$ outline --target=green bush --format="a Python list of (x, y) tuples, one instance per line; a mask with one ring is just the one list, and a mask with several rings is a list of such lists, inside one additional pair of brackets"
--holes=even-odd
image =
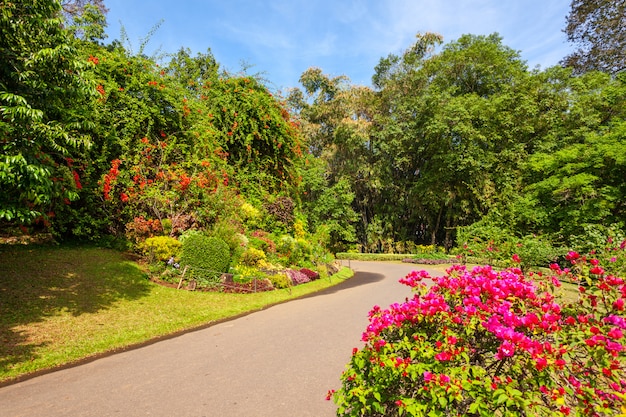
[(171, 235), (173, 226), (172, 221), (171, 219), (167, 219), (167, 218), (161, 220), (162, 230), (163, 228), (163, 234), (167, 236)]
[(313, 248), (310, 242), (305, 239), (301, 238), (296, 239), (288, 235), (284, 235), (279, 240), (277, 244), (277, 252), (287, 261), (288, 265), (299, 265), (310, 264)]
[(166, 261), (172, 257), (176, 258), (179, 255), (182, 244), (175, 238), (167, 236), (157, 236), (148, 238), (143, 243), (139, 244), (139, 248), (145, 256), (147, 256), (150, 262), (159, 261)]
[(247, 266), (257, 266), (259, 262), (266, 259), (265, 253), (262, 250), (251, 247), (246, 249), (241, 256), (240, 261), (243, 264)]
[(203, 278), (210, 279), (218, 277), (222, 272), (227, 272), (230, 264), (231, 258), (229, 247), (222, 239), (216, 238), (194, 233), (187, 235), (182, 244), (181, 261), (181, 266), (188, 266), (192, 269), (188, 272), (195, 278)]
[(278, 289), (282, 289), (287, 288), (291, 286), (291, 280), (287, 275), (283, 273), (284, 274), (279, 274), (269, 275), (268, 278), (272, 283), (273, 286)]

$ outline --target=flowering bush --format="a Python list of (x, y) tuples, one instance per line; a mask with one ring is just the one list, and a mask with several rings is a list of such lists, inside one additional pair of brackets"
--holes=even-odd
[(262, 250), (251, 247), (245, 250), (242, 255), (240, 261), (243, 264), (249, 266), (257, 266), (261, 260), (262, 261), (266, 259), (266, 254)]
[(318, 272), (311, 270), (307, 268), (302, 268), (301, 267), (300, 272), (305, 275), (312, 281), (320, 278), (320, 274)]
[[(559, 416), (576, 415), (587, 416), (626, 415), (625, 339), (626, 319), (623, 315), (626, 295), (626, 286), (622, 278), (605, 273), (596, 260), (590, 260), (591, 267), (587, 269), (593, 284), (562, 295), (561, 280), (575, 281), (581, 278), (555, 264), (551, 266), (551, 274), (525, 274), (517, 267), (498, 272), (487, 266), (467, 270), (465, 266), (454, 265), (444, 277), (432, 278), (434, 284), (429, 288), (423, 281), (431, 278), (426, 271), (413, 272), (400, 281), (414, 289), (414, 297), (384, 310), (376, 306), (370, 313), (370, 323), (363, 335), (364, 347), (360, 350), (355, 348), (350, 362), (342, 377), (342, 388), (330, 394), (338, 405), (338, 416), (378, 416), (399, 415), (422, 416), (494, 416)], [(580, 266), (583, 258), (573, 253), (568, 256)]]
[(162, 233), (162, 227), (161, 222), (157, 219), (146, 219), (142, 216), (134, 217), (133, 221), (126, 224), (126, 237), (133, 242), (138, 243), (148, 238)]
[(311, 280), (308, 276), (301, 272), (296, 270), (288, 269), (286, 271), (286, 275), (290, 278), (292, 285), (296, 285), (306, 283), (311, 281)]

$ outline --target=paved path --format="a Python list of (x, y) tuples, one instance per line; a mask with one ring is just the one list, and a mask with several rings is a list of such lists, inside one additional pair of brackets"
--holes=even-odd
[(109, 416), (148, 416), (187, 417), (204, 416), (227, 417), (278, 417), (335, 416), (336, 406), (324, 398), (329, 389), (339, 387), (339, 377), (350, 357), (353, 347), (362, 347), (360, 337), (367, 324), (367, 313), (375, 303), (385, 307), (410, 295), (410, 289), (398, 283), (398, 279), (415, 269), (415, 265), (352, 261), (351, 266), (356, 272), (354, 277), (335, 287), (312, 296), (272, 307), (240, 318), (134, 350), (117, 354), (80, 366), (51, 373), (0, 389), (0, 417)]

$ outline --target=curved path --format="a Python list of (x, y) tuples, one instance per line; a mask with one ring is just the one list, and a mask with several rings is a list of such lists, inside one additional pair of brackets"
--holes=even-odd
[[(356, 272), (354, 277), (328, 290), (294, 301), (279, 305), (236, 319), (136, 349), (106, 357), (87, 364), (47, 374), (0, 389), (0, 415), (4, 417), (27, 416), (99, 416), (155, 416), (276, 417), (335, 416), (336, 406), (325, 399), (327, 391), (340, 385), (339, 377), (349, 360), (353, 347), (362, 347), (360, 337), (367, 324), (367, 314), (374, 304), (385, 307), (410, 295), (410, 289), (397, 281), (419, 265), (351, 261), (350, 266)], [(433, 274), (440, 274), (443, 268), (430, 269)]]

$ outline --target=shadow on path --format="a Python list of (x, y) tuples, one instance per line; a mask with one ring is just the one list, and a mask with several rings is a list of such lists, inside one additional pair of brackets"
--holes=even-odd
[(381, 281), (386, 277), (384, 275), (375, 273), (368, 272), (364, 272), (356, 271), (354, 276), (338, 284), (318, 292), (307, 295), (299, 298), (310, 298), (329, 294), (352, 288), (359, 286), (372, 284)]

